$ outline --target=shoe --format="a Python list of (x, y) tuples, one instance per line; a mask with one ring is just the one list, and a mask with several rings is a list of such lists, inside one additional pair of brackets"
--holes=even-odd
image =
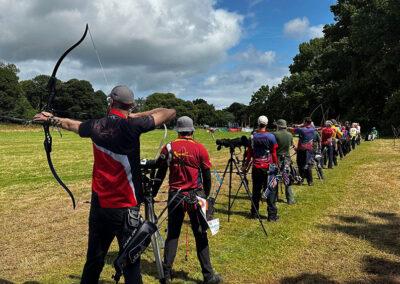
[(308, 186), (313, 186), (313, 182), (308, 182)]
[(212, 276), (206, 279), (205, 278), (203, 284), (214, 284), (223, 283), (223, 279), (222, 278), (219, 274), (213, 274)]
[(279, 217), (277, 216), (273, 217), (268, 217), (267, 220), (269, 222), (277, 222), (279, 219)]
[[(258, 217), (256, 213), (250, 213), (247, 218), (250, 219), (258, 219)], [(261, 214), (259, 215), (260, 217), (260, 219), (266, 219), (267, 217)]]
[(292, 201), (287, 201), (287, 203), (288, 205), (292, 205), (296, 203), (293, 199)]
[(172, 276), (171, 272), (172, 273), (171, 269), (166, 268), (165, 264), (163, 262), (164, 277), (165, 278), (160, 280), (160, 284), (168, 284), (172, 283)]

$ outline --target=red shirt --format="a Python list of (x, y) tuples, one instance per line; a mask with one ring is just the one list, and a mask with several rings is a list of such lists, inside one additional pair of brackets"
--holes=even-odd
[(334, 136), (335, 132), (335, 130), (333, 128), (329, 127), (323, 127), (321, 133), (321, 144), (324, 145), (330, 145), (332, 142), (332, 137)]
[[(169, 143), (171, 146), (172, 157), (169, 168), (169, 185), (171, 191), (195, 189), (203, 188), (201, 170), (211, 169), (211, 164), (208, 153), (205, 147), (191, 138), (179, 138)], [(161, 153), (168, 158), (169, 156), (167, 146), (164, 146)]]
[(79, 128), (79, 135), (82, 137), (90, 137), (93, 143), (94, 163), (93, 167), (92, 188), (93, 193), (98, 196), (100, 206), (103, 208), (123, 208), (136, 206), (143, 200), (142, 193), (142, 185), (140, 171), (140, 134), (154, 129), (154, 120), (151, 116), (129, 119), (117, 110), (112, 109), (106, 117), (99, 119), (94, 119), (83, 122)]

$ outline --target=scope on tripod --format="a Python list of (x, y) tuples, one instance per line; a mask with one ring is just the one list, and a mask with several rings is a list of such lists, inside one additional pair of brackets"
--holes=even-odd
[(216, 140), (217, 150), (221, 150), (222, 147), (230, 148), (232, 149), (236, 148), (245, 147), (249, 146), (250, 141), (249, 140), (246, 136), (244, 136), (240, 137), (231, 139), (218, 139)]

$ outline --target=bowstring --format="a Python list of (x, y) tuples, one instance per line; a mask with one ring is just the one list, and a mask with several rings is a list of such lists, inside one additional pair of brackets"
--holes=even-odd
[(89, 27), (88, 31), (89, 31), (90, 38), (95, 52), (98, 60), (98, 62), (102, 71), (103, 75), (104, 78), (108, 89), (110, 88), (109, 82), (108, 82), (106, 74), (101, 61), (100, 56), (93, 39), (90, 27)]
[(166, 139), (167, 139), (168, 132), (168, 128), (167, 128), (166, 124), (163, 124), (164, 129), (164, 133), (163, 137), (160, 142), (159, 146), (156, 152), (155, 158), (153, 158), (157, 160), (161, 152), (161, 151)]

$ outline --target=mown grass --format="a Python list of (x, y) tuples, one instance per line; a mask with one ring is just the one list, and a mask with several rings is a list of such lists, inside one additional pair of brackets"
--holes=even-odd
[[(222, 274), (226, 283), (281, 283), (388, 282), (400, 281), (400, 241), (399, 174), (400, 156), (390, 140), (379, 140), (372, 142), (365, 142), (342, 161), (337, 169), (326, 172), (327, 179), (324, 183), (317, 181), (314, 187), (295, 187), (296, 203), (292, 207), (280, 202), (279, 207), (280, 222), (272, 224), (265, 223), (269, 236), (265, 238), (258, 221), (246, 219), (250, 206), (245, 193), (242, 189), (234, 206), (231, 221), (227, 223), (227, 186), (224, 185), (217, 207), (222, 229), (217, 235), (209, 238), (213, 264), (216, 270)], [(17, 282), (36, 281), (47, 283), (77, 283), (84, 263), (87, 243), (87, 219), (90, 196), (90, 183), (92, 160), (91, 143), (70, 133), (63, 133), (62, 140), (54, 133), (54, 145), (53, 161), (61, 177), (70, 186), (78, 200), (77, 210), (72, 210), (68, 196), (55, 181), (49, 171), (42, 146), (43, 135), (39, 128), (19, 128), (0, 126), (0, 203), (1, 225), (0, 246), (0, 279)], [(189, 228), (189, 257), (185, 262), (185, 235), (187, 229), (184, 225), (174, 269), (177, 273), (176, 283), (193, 283), (202, 279), (195, 251), (194, 240)], [(204, 131), (197, 131), (195, 137), (209, 149), (213, 165), (222, 171), (228, 158), (228, 150), (217, 151), (212, 137)], [(163, 133), (156, 131), (142, 136), (142, 157), (153, 157)], [(145, 283), (156, 283), (152, 253), (149, 249), (143, 256), (142, 267)], [(112, 261), (117, 252), (117, 246), (113, 244), (102, 275), (103, 283), (111, 283)], [(215, 138), (236, 137), (242, 134), (217, 133)], [(161, 202), (156, 204), (159, 211), (166, 204)], [(165, 195), (161, 194), (158, 199), (165, 202)], [(176, 135), (171, 131), (168, 138), (172, 139)], [(266, 204), (262, 204), (262, 211), (265, 215)], [(234, 190), (239, 182), (234, 178)]]

